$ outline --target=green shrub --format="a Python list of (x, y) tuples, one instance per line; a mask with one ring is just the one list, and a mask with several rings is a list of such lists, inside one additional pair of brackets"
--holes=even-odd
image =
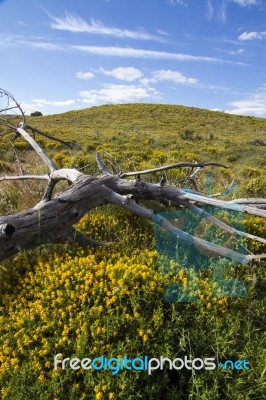
[(253, 178), (249, 180), (245, 186), (245, 189), (244, 189), (247, 196), (252, 197), (266, 197), (266, 180), (264, 177), (260, 177), (258, 178)]
[(71, 157), (67, 155), (62, 152), (63, 153), (56, 153), (53, 157), (53, 162), (60, 168), (65, 168), (70, 167), (71, 163)]
[(245, 166), (244, 168), (243, 166), (242, 172), (241, 170), (243, 176), (246, 177), (258, 177), (261, 173), (259, 169), (247, 166)]
[(206, 149), (206, 153), (207, 152), (210, 154), (215, 154), (219, 153), (219, 149), (216, 147), (212, 146), (208, 146)]
[(62, 147), (62, 144), (58, 142), (54, 141), (47, 141), (45, 144), (45, 148), (50, 149), (54, 149), (58, 150), (59, 149)]
[(231, 162), (235, 162), (239, 160), (240, 156), (239, 154), (231, 154), (227, 156), (227, 161)]
[(180, 134), (180, 138), (184, 140), (192, 140), (194, 137), (194, 131), (189, 129), (187, 129), (182, 133)]
[(43, 116), (43, 114), (39, 111), (34, 111), (36, 112), (33, 112), (29, 115), (34, 117)]
[(18, 150), (22, 151), (24, 150), (31, 149), (30, 145), (25, 141), (24, 143), (24, 141), (18, 142), (20, 141), (15, 141), (14, 143), (14, 147)]
[(86, 151), (95, 151), (97, 148), (101, 143), (98, 141), (91, 141), (86, 147)]
[(11, 167), (9, 162), (2, 160), (0, 160), (0, 172), (7, 172), (11, 171)]

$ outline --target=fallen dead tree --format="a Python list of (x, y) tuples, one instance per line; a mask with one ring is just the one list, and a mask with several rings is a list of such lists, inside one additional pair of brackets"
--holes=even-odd
[[(0, 97), (6, 96), (10, 102), (2, 111), (1, 123), (7, 125), (14, 130), (15, 138), (22, 137), (35, 151), (46, 165), (48, 172), (43, 175), (0, 176), (0, 184), (4, 185), (5, 181), (16, 180), (47, 180), (47, 186), (42, 198), (34, 207), (22, 212), (9, 215), (0, 216), (0, 260), (7, 259), (23, 250), (30, 249), (45, 243), (78, 243), (84, 246), (108, 246), (108, 243), (100, 243), (76, 230), (74, 226), (84, 215), (94, 208), (107, 204), (114, 204), (148, 220), (155, 220), (162, 228), (172, 232), (179, 240), (194, 244), (211, 257), (226, 257), (241, 263), (250, 263), (256, 259), (266, 258), (266, 254), (256, 255), (250, 254), (246, 255), (192, 235), (177, 227), (161, 215), (156, 218), (156, 209), (144, 206), (149, 200), (176, 208), (187, 208), (200, 215), (222, 230), (230, 234), (251, 239), (266, 244), (266, 240), (236, 229), (205, 210), (206, 205), (227, 210), (240, 212), (266, 218), (266, 199), (242, 199), (230, 201), (224, 201), (201, 193), (197, 190), (186, 190), (180, 187), (166, 185), (164, 176), (158, 184), (151, 183), (143, 179), (143, 175), (153, 173), (162, 173), (167, 170), (188, 167), (192, 168), (185, 181), (195, 183), (196, 175), (204, 168), (210, 166), (221, 168), (227, 168), (217, 162), (195, 163), (183, 162), (147, 170), (113, 174), (108, 170), (98, 152), (96, 158), (100, 173), (97, 177), (91, 176), (74, 169), (63, 168), (59, 170), (43, 149), (37, 142), (34, 135), (39, 134), (73, 147), (75, 143), (57, 139), (28, 125), (20, 107), (13, 97), (6, 91), (0, 90)], [(20, 123), (9, 118), (9, 111), (14, 108), (19, 109), (23, 117)], [(68, 182), (68, 188), (58, 194), (53, 194), (57, 183), (64, 180)], [(31, 136), (28, 131), (33, 132)]]

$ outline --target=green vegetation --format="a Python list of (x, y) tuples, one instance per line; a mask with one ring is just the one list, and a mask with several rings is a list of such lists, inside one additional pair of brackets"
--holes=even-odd
[[(193, 284), (195, 277), (174, 260), (166, 260), (157, 253), (152, 225), (143, 220), (115, 207), (109, 205), (92, 211), (78, 223), (78, 228), (97, 240), (114, 242), (109, 249), (94, 250), (60, 245), (47, 245), (19, 255), (0, 264), (0, 393), (3, 399), (18, 400), (44, 400), (87, 399), (98, 400), (127, 399), (252, 400), (264, 398), (265, 343), (263, 339), (265, 307), (265, 263), (251, 267), (236, 266), (227, 261), (224, 268), (227, 278), (243, 280), (247, 287), (247, 296), (239, 298), (215, 296), (212, 269), (200, 271), (199, 286), (196, 290)], [(208, 192), (223, 191), (235, 178), (237, 190), (223, 198), (246, 196), (266, 197), (266, 159), (264, 146), (250, 144), (252, 140), (266, 141), (266, 119), (244, 117), (179, 106), (143, 104), (108, 105), (57, 115), (27, 118), (27, 123), (62, 139), (75, 140), (82, 148), (71, 149), (42, 137), (39, 141), (57, 165), (78, 168), (87, 173), (98, 174), (94, 151), (100, 152), (108, 167), (115, 172), (144, 169), (181, 161), (216, 161), (227, 165), (229, 169), (208, 168), (199, 181), (199, 188)], [(182, 358), (186, 355), (192, 358), (215, 357), (218, 361), (244, 359), (250, 362), (251, 370), (179, 370), (156, 370), (149, 376), (146, 371), (124, 370), (113, 376), (110, 371), (53, 370), (53, 359), (58, 352), (65, 357), (92, 358), (104, 355), (108, 357), (157, 357)], [(45, 182), (2, 182), (0, 189), (0, 215), (33, 206), (42, 196)], [(19, 172), (17, 158), (23, 162), (24, 172), (42, 174), (46, 169), (40, 162), (38, 157), (22, 140), (15, 142), (15, 149), (10, 150), (8, 130), (1, 132), (0, 171), (2, 175)], [(171, 303), (164, 301), (164, 290), (172, 283), (184, 285), (189, 293), (198, 296), (198, 300), (190, 303)], [(266, 238), (266, 221), (257, 217), (245, 217), (243, 221), (247, 232)], [(183, 184), (186, 170), (167, 171), (168, 183)], [(247, 244), (249, 251), (257, 253), (266, 252), (265, 246), (249, 240)], [(145, 178), (157, 183), (161, 175), (150, 175)], [(166, 274), (161, 271), (166, 262), (170, 264)]]
[[(39, 142), (60, 166), (82, 168), (85, 173), (97, 174), (98, 170), (95, 161), (95, 151), (99, 151), (106, 162), (108, 167), (114, 171), (143, 169), (180, 161), (218, 161), (228, 166), (229, 170), (219, 170), (219, 179), (214, 179), (218, 186), (212, 189), (219, 191), (235, 177), (238, 186), (234, 196), (242, 196), (250, 179), (245, 172), (245, 167), (254, 168), (258, 174), (252, 178), (259, 178), (260, 193), (265, 193), (265, 167), (266, 163), (265, 146), (250, 144), (255, 141), (261, 143), (266, 142), (266, 120), (261, 118), (239, 116), (195, 108), (171, 105), (145, 104), (129, 104), (125, 105), (106, 105), (78, 111), (72, 111), (58, 115), (43, 116), (42, 118), (28, 117), (26, 122), (62, 139), (75, 140), (83, 150), (78, 147), (72, 150), (59, 143), (40, 137)], [(25, 167), (28, 172), (34, 171), (37, 164), (42, 172), (39, 161), (27, 144), (20, 140), (15, 145), (19, 155), (25, 163)], [(7, 162), (14, 163), (14, 153), (10, 145), (9, 128), (2, 133), (1, 142), (0, 159)], [(182, 172), (168, 172), (167, 177), (169, 181), (175, 183)], [(215, 175), (217, 170), (212, 170)], [(154, 179), (154, 176), (146, 178)], [(253, 193), (251, 188), (249, 195)]]
[(36, 112), (32, 112), (31, 115), (33, 117), (37, 117), (35, 116), (39, 117), (37, 116), (43, 116), (43, 114), (39, 111), (34, 111)]

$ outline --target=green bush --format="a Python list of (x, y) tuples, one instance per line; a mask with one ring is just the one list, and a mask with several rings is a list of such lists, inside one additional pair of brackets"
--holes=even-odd
[(247, 166), (245, 166), (244, 168), (243, 166), (242, 172), (241, 170), (243, 176), (246, 177), (256, 177), (260, 175), (261, 173), (259, 169)]
[(11, 171), (11, 167), (9, 162), (2, 160), (0, 160), (0, 172), (7, 172)]
[(189, 129), (187, 129), (182, 133), (180, 135), (181, 139), (186, 140), (192, 140), (194, 137), (194, 131)]
[(264, 177), (260, 177), (258, 178), (253, 178), (248, 181), (245, 187), (245, 193), (250, 197), (266, 197), (266, 180)]
[(62, 152), (58, 153), (56, 153), (53, 157), (53, 162), (60, 168), (67, 168), (71, 166), (71, 158), (70, 156), (65, 154)]
[(34, 117), (43, 116), (43, 114), (39, 111), (34, 111), (36, 112), (33, 112), (29, 115)]
[(29, 143), (25, 141), (24, 143), (24, 141), (18, 142), (20, 141), (15, 141), (14, 143), (14, 147), (18, 150), (22, 151), (25, 150), (29, 150), (31, 148), (29, 144), (27, 144)]

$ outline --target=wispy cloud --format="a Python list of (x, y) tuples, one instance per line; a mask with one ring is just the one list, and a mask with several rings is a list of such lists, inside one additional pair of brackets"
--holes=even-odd
[(187, 1), (183, 0), (167, 0), (167, 3), (170, 5), (175, 6), (173, 5), (178, 5), (187, 7)]
[(66, 50), (65, 46), (63, 46), (59, 44), (48, 42), (38, 42), (30, 41), (32, 42), (26, 41), (20, 41), (20, 44), (24, 44), (28, 45), (32, 47), (46, 50), (57, 51), (64, 51)]
[(212, 1), (213, 0), (207, 0), (207, 17), (209, 20), (213, 18), (214, 12), (214, 7)]
[(117, 47), (109, 46), (111, 47), (96, 46), (72, 45), (72, 48), (86, 53), (105, 56), (111, 56), (129, 58), (157, 59), (168, 60), (186, 61), (209, 62), (220, 63), (235, 64), (242, 65), (242, 63), (234, 62), (226, 60), (219, 59), (214, 57), (200, 56), (178, 53), (173, 53), (167, 52), (141, 49), (125, 47)]
[(158, 29), (156, 30), (159, 35), (165, 36), (169, 36), (169, 33), (160, 29)]
[(220, 1), (214, 0), (207, 0), (207, 15), (208, 19), (212, 19), (215, 15), (222, 21), (226, 21), (227, 15), (227, 10), (230, 3), (233, 3), (241, 7), (258, 6), (260, 5), (260, 0), (224, 0)]
[(66, 46), (64, 46), (58, 43), (52, 42), (46, 42), (44, 37), (32, 36), (25, 37), (25, 36), (9, 34), (1, 34), (0, 32), (0, 47), (7, 47), (21, 45), (29, 47), (44, 49), (45, 50), (62, 51), (66, 50)]
[(159, 98), (159, 93), (156, 89), (151, 87), (145, 88), (140, 86), (132, 85), (125, 85), (105, 84), (102, 89), (97, 90), (81, 91), (79, 93), (83, 103), (90, 104), (112, 102), (116, 103), (131, 102), (139, 102), (145, 99), (149, 99), (150, 100)]
[(235, 56), (239, 55), (244, 53), (244, 49), (240, 49), (242, 48), (239, 49), (235, 51), (229, 51), (228, 54)]
[(66, 13), (64, 17), (56, 17), (51, 15), (47, 12), (53, 22), (51, 24), (51, 28), (59, 30), (68, 31), (75, 33), (86, 33), (96, 35), (101, 35), (114, 37), (124, 39), (148, 40), (161, 41), (161, 42), (166, 40), (157, 35), (153, 35), (143, 30), (137, 30), (121, 29), (116, 27), (106, 26), (99, 20), (92, 19), (88, 22), (81, 18), (81, 17)]
[(0, 47), (9, 47), (15, 45), (16, 45), (17, 41), (17, 37), (15, 35), (1, 34), (0, 35)]
[(78, 72), (76, 73), (76, 77), (79, 79), (85, 80), (89, 80), (93, 78), (95, 76), (94, 73), (93, 73), (89, 71), (87, 72)]
[(119, 67), (112, 70), (106, 70), (102, 68), (100, 69), (100, 73), (101, 72), (107, 76), (110, 76), (116, 78), (116, 79), (131, 82), (142, 77), (143, 73), (138, 69), (133, 67)]
[(212, 57), (179, 53), (151, 50), (127, 47), (109, 46), (98, 46), (74, 45), (43, 41), (43, 38), (29, 37), (22, 37), (11, 35), (0, 35), (0, 47), (5, 47), (10, 46), (21, 45), (49, 51), (62, 51), (69, 52), (78, 51), (101, 56), (147, 59), (168, 60), (194, 62), (198, 62), (219, 63), (224, 64), (245, 65), (244, 63)]
[[(238, 48), (234, 50), (233, 49), (231, 50), (229, 46), (227, 47), (221, 48), (217, 48), (217, 52), (218, 51), (223, 54), (236, 57), (237, 56), (239, 56), (245, 53), (245, 50), (242, 48)], [(233, 42), (229, 40), (223, 40), (223, 42), (236, 45), (240, 46), (238, 41)]]
[(254, 5), (259, 5), (260, 2), (257, 0), (230, 0), (233, 2), (243, 7)]
[(263, 39), (266, 38), (266, 31), (256, 32), (257, 31), (254, 31), (250, 32), (244, 32), (237, 38), (242, 41), (247, 41), (259, 39)]

